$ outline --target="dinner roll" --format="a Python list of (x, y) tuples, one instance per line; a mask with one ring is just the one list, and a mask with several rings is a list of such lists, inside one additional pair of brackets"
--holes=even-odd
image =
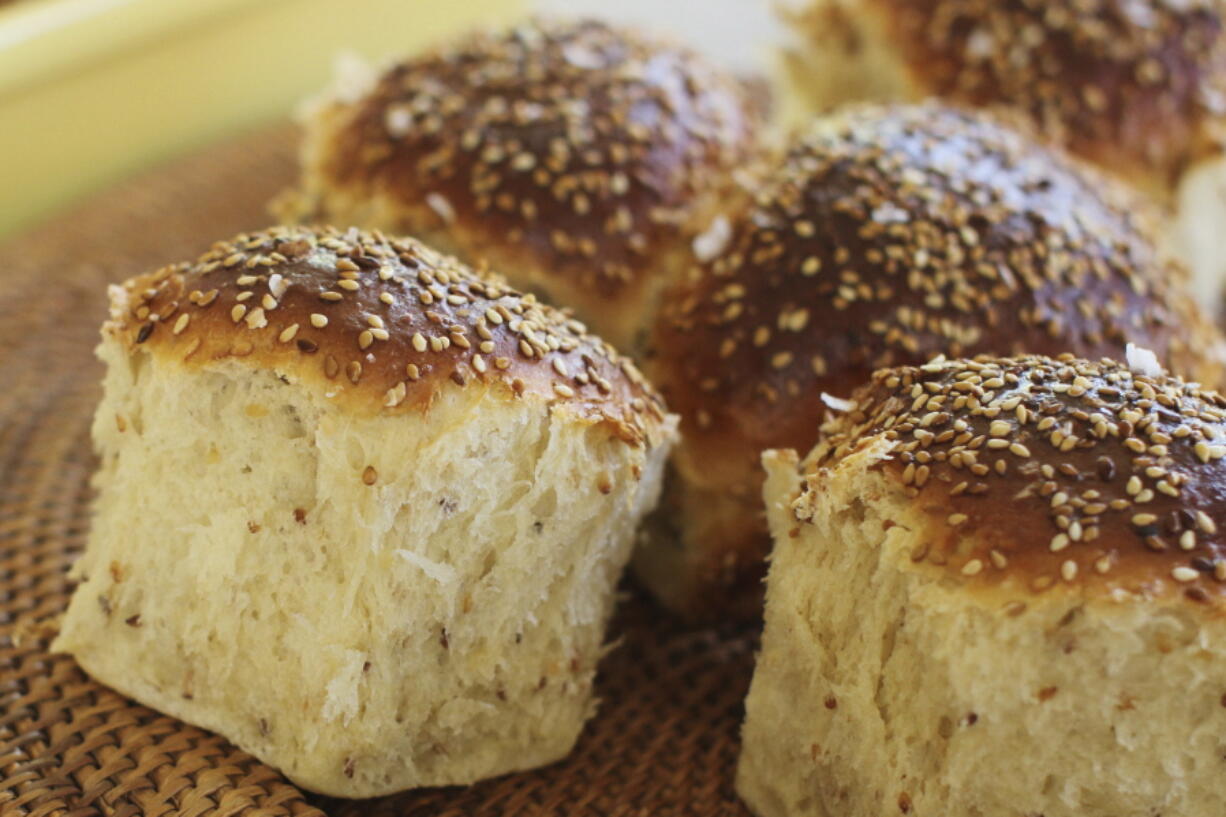
[(516, 285), (568, 307), (618, 348), (630, 349), (658, 300), (659, 290), (689, 261), (693, 238), (704, 233), (734, 188), (733, 173), (751, 157), (761, 123), (761, 108), (735, 79), (684, 48), (635, 30), (584, 19), (576, 22), (530, 22), (502, 33), (477, 32), (434, 52), (393, 64), (364, 89), (359, 83), (319, 105), (306, 124), (300, 189), (279, 204), (282, 217), (356, 224), (412, 234), (465, 259), (489, 261)]
[(592, 707), (591, 686), (614, 593), (640, 518), (654, 505), (675, 423), (633, 366), (561, 314), (410, 239), (392, 240), (366, 232), (275, 228), (218, 243), (195, 262), (171, 265), (114, 288), (99, 353), (108, 368), (92, 434), (102, 462), (93, 527), (55, 649), (71, 653), (92, 677), (149, 706), (219, 733), (312, 791), (364, 798), (413, 787), (464, 783), (553, 761), (567, 754)]
[(731, 238), (721, 253), (669, 296), (654, 338), (650, 372), (682, 419), (683, 440), (672, 460), (673, 479), (664, 492), (668, 515), (652, 526), (653, 540), (636, 555), (638, 572), (669, 605), (695, 616), (760, 610), (762, 561), (770, 545), (761, 511), (760, 452), (767, 448), (810, 448), (824, 410), (823, 392), (843, 399), (877, 367), (924, 362), (934, 355), (1028, 352), (1122, 357), (1127, 341), (1146, 344), (1178, 372), (1213, 383), (1221, 377), (1220, 359), (1204, 360), (1197, 353), (1220, 352), (1222, 340), (1182, 292), (1183, 270), (1163, 257), (1152, 240), (1146, 210), (1116, 184), (983, 114), (924, 105), (850, 108), (817, 124), (799, 139), (765, 182), (754, 204), (732, 218)]
[(783, 58), (796, 111), (812, 111), (853, 99), (916, 100), (936, 96), (975, 106), (1004, 106), (1021, 113), (1049, 138), (1131, 181), (1178, 211), (1171, 239), (1192, 265), (1200, 293), (1217, 304), (1226, 275), (1219, 234), (1226, 217), (1226, 160), (1222, 156), (1222, 133), (1226, 118), (1226, 5), (1219, 0), (1094, 0), (811, 0), (790, 16), (797, 38)]
[(1226, 792), (1221, 785), (1226, 729), (1226, 514), (1226, 399), (1158, 371), (1151, 356), (1135, 355), (1132, 369), (1118, 362), (1036, 357), (945, 361), (878, 372), (801, 464), (794, 452), (768, 452), (766, 499), (775, 544), (768, 583), (764, 637), (748, 701), (736, 787), (758, 817), (881, 817), (891, 815), (1095, 817), (1215, 817), (1226, 812)]

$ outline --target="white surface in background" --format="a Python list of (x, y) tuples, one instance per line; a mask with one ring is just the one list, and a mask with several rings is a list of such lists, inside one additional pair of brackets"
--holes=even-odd
[(536, 7), (542, 13), (574, 17), (586, 15), (647, 26), (660, 30), (691, 44), (733, 69), (740, 71), (764, 71), (770, 66), (771, 49), (782, 40), (782, 29), (773, 10), (775, 0), (537, 0)]

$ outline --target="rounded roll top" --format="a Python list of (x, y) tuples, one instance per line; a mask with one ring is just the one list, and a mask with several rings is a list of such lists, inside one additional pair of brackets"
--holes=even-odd
[(284, 378), (322, 385), (325, 396), (358, 410), (391, 412), (429, 406), (440, 389), (502, 386), (507, 398), (543, 397), (593, 421), (610, 423), (627, 442), (653, 444), (663, 428), (664, 405), (632, 364), (565, 314), (511, 289), (496, 276), (484, 276), (412, 239), (395, 239), (353, 229), (278, 227), (217, 243), (193, 263), (176, 263), (112, 288), (111, 317), (103, 332), (131, 348), (174, 357), (185, 365), (207, 365), (231, 359), (274, 370)]
[(1217, 374), (1191, 351), (1208, 349), (1219, 341), (1182, 290), (1185, 273), (1157, 250), (1146, 209), (1117, 185), (988, 115), (927, 104), (915, 106), (862, 106), (818, 123), (794, 144), (752, 205), (734, 219), (731, 238), (720, 255), (698, 269), (667, 303), (654, 340), (667, 397), (694, 431), (720, 434), (731, 428), (754, 443), (749, 447), (808, 447), (822, 412), (822, 392), (845, 397), (877, 368), (925, 361), (938, 354), (1075, 353), (1083, 357), (1122, 356), (1129, 340), (1152, 348), (1178, 372), (1195, 377)]
[(699, 218), (710, 217), (704, 196), (748, 156), (762, 117), (737, 81), (687, 50), (636, 31), (585, 19), (577, 22), (534, 21), (501, 33), (476, 33), (446, 48), (393, 65), (378, 78), (371, 90), (355, 99), (334, 101), (322, 114), (333, 121), (330, 141), (315, 160), (318, 184), (364, 197), (381, 193), (412, 207), (422, 200), (432, 208), (442, 228), (488, 247), (523, 248), (554, 273), (612, 295), (634, 281), (656, 251)]
[(879, 14), (895, 48), (901, 51), (913, 81), (922, 92), (978, 105), (1004, 105), (1024, 111), (1043, 131), (1078, 152), (1158, 190), (1165, 190), (1190, 161), (1217, 145), (1217, 127), (1226, 111), (1226, 34), (1222, 4), (1214, 0), (1110, 0), (1089, 3), (1070, 0), (865, 0), (868, 9)]
[(822, 440), (801, 467), (810, 477), (794, 508), (801, 521), (810, 516), (814, 475), (870, 448), (874, 463), (911, 497), (910, 507), (931, 518), (912, 560), (941, 566), (970, 580), (1038, 593), (1057, 585), (1091, 585), (1110, 592), (1154, 595), (1175, 590), (1200, 603), (1226, 598), (1226, 471), (1226, 399), (1157, 370), (1152, 361), (1128, 364), (1030, 356), (933, 362), (877, 372), (845, 412), (826, 423)]

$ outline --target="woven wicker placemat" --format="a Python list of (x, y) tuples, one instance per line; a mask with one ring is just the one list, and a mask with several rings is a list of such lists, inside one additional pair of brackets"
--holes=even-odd
[(749, 632), (686, 632), (631, 588), (612, 628), (621, 645), (603, 662), (597, 688), (601, 707), (568, 760), (537, 772), (509, 776), (464, 789), (427, 790), (375, 801), (334, 801), (301, 792), (275, 772), (218, 737), (149, 710), (89, 680), (70, 658), (47, 653), (55, 619), (72, 591), (65, 572), (83, 545), (88, 527), (89, 477), (94, 465), (88, 431), (101, 371), (91, 353), (104, 312), (105, 285), (170, 261), (194, 257), (214, 240), (266, 224), (264, 203), (293, 177), (293, 130), (280, 126), (175, 163), (99, 196), (73, 212), (0, 247), (0, 815), (317, 815), (548, 815), (622, 817), (685, 815), (745, 815), (731, 787), (742, 701), (748, 684), (754, 641)]

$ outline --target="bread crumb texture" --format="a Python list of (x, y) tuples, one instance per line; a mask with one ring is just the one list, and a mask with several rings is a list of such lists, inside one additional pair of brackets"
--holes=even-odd
[[(86, 552), (73, 571), (78, 583), (55, 648), (71, 653), (94, 678), (156, 709), (217, 732), (313, 791), (361, 798), (418, 786), (461, 784), (564, 757), (593, 707), (590, 688), (617, 582), (640, 518), (654, 505), (673, 427), (648, 390), (593, 339), (570, 330), (567, 320), (416, 245), (324, 230), (265, 233), (219, 245), (196, 264), (171, 267), (120, 288), (98, 352), (108, 368), (92, 434), (101, 457), (95, 518)], [(267, 298), (277, 301), (254, 326), (228, 314), (241, 305), (253, 310)], [(381, 317), (387, 336), (362, 345), (373, 318)], [(346, 375), (350, 363), (363, 363), (359, 379)]]
[[(917, 814), (1151, 817), (1156, 814), (1207, 817), (1226, 810), (1222, 787), (1226, 633), (1219, 607), (1217, 508), (1207, 503), (1221, 483), (1222, 400), (1168, 377), (1135, 376), (1119, 364), (1026, 358), (934, 364), (882, 373), (857, 397), (858, 407), (826, 429), (828, 437), (799, 465), (791, 452), (767, 453), (766, 509), (775, 543), (769, 576), (763, 645), (748, 701), (736, 787), (761, 817), (846, 817)], [(1175, 497), (1156, 487), (1178, 473)], [(1188, 530), (1195, 538), (1189, 549), (1178, 544)]]

